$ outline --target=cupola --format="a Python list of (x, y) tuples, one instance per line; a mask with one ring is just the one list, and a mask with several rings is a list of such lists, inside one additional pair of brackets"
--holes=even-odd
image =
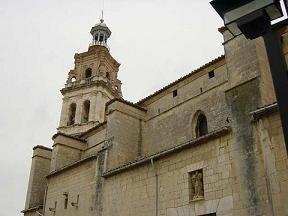
[(107, 43), (107, 41), (111, 34), (111, 32), (110, 30), (104, 22), (104, 21), (103, 17), (100, 21), (101, 22), (97, 24), (93, 27), (92, 28), (90, 32), (93, 38), (91, 46), (92, 45), (99, 45), (104, 46), (108, 48)]

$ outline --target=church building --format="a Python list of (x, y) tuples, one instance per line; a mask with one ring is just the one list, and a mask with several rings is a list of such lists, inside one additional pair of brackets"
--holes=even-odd
[[(224, 26), (218, 30), (224, 37), (223, 46), (226, 53), (133, 104), (122, 97), (121, 82), (118, 78), (120, 64), (113, 58), (107, 45), (111, 32), (102, 19), (91, 29), (92, 41), (87, 51), (74, 54), (75, 67), (69, 71), (65, 86), (61, 90), (63, 101), (60, 122), (56, 133), (53, 137), (52, 148), (38, 145), (34, 147), (25, 207), (22, 213), (27, 216), (168, 216), (288, 216), (288, 163), (280, 118), (263, 39), (248, 40), (242, 34), (234, 38)], [(279, 31), (285, 56), (288, 60), (288, 26)]]

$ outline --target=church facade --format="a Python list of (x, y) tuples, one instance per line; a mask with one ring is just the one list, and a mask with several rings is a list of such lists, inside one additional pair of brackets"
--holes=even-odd
[[(102, 20), (91, 29), (93, 40), (86, 52), (75, 54), (75, 68), (69, 72), (65, 87), (61, 90), (63, 101), (58, 131), (53, 137), (52, 148), (41, 146), (34, 147), (25, 207), (22, 213), (26, 216), (44, 215), (49, 216), (152, 216), (207, 216), (288, 215), (288, 163), (283, 134), (265, 49), (262, 39), (248, 40), (242, 35), (233, 38), (227, 29), (220, 27), (219, 32), (223, 34), (225, 55), (219, 57), (136, 103), (132, 103), (123, 99), (121, 91), (121, 82), (118, 78), (119, 64), (111, 55), (107, 42), (111, 32)], [(282, 39), (283, 51), (287, 56), (288, 46), (288, 27), (278, 32)]]

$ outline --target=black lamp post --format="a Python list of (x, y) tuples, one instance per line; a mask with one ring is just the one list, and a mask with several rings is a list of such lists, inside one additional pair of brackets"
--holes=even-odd
[[(280, 38), (277, 30), (287, 24), (287, 19), (279, 23), (272, 25), (271, 21), (275, 20), (283, 16), (283, 11), (281, 7), (280, 0), (212, 0), (210, 3), (222, 18), (225, 25), (232, 35), (236, 36), (243, 34), (249, 39), (254, 39), (260, 36), (263, 36), (267, 52), (271, 72), (275, 91), (279, 109), (282, 125), (285, 142), (286, 150), (288, 153), (288, 76), (287, 67), (281, 44)], [(287, 12), (288, 0), (284, 0), (285, 9)]]

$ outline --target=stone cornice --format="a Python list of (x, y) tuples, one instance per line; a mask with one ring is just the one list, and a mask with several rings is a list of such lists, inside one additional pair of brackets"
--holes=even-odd
[(149, 156), (139, 159), (123, 165), (114, 169), (106, 171), (102, 176), (103, 177), (109, 177), (132, 168), (139, 166), (146, 163), (150, 163), (151, 160), (157, 160), (165, 156), (171, 155), (176, 152), (178, 152), (186, 148), (190, 148), (204, 143), (206, 142), (225, 135), (230, 133), (231, 132), (231, 128), (227, 126), (226, 126), (214, 131), (213, 131), (206, 135), (189, 141), (169, 149), (167, 149)]
[(107, 123), (106, 121), (103, 122), (93, 127), (79, 135), (79, 137), (84, 137), (90, 133), (94, 131), (98, 131), (96, 130), (102, 127), (104, 127), (102, 128), (106, 127)]
[(92, 156), (85, 158), (68, 165), (61, 168), (57, 170), (52, 172), (48, 175), (45, 177), (48, 179), (52, 177), (68, 170), (73, 167), (76, 167), (82, 164), (83, 163), (96, 159), (97, 159), (98, 155), (92, 155)]
[(25, 213), (29, 212), (36, 211), (43, 208), (43, 205), (40, 205), (26, 209), (22, 210), (21, 213)]
[(121, 98), (115, 98), (106, 103), (106, 108), (110, 105), (116, 101), (120, 102), (133, 107), (142, 111), (147, 112), (147, 109), (131, 102), (123, 99)]
[(252, 117), (252, 122), (254, 122), (260, 119), (273, 113), (278, 112), (279, 108), (278, 110), (278, 105), (275, 101), (275, 103), (265, 106), (256, 110), (252, 112), (250, 112), (250, 114)]
[(167, 85), (159, 90), (148, 96), (144, 98), (136, 103), (138, 105), (147, 105), (153, 102), (153, 98), (162, 94), (164, 94), (165, 91), (171, 88), (176, 86), (176, 85), (189, 78), (192, 77), (200, 72), (205, 70), (210, 69), (214, 70), (216, 68), (212, 68), (216, 66), (219, 67), (225, 64), (225, 57), (226, 56), (222, 55), (209, 62), (197, 69), (186, 75)]
[(63, 133), (59, 132), (57, 133), (52, 136), (52, 140), (53, 140), (57, 137), (61, 135), (62, 136), (76, 140), (81, 142), (86, 143), (86, 140), (81, 139), (81, 138), (70, 135)]
[(114, 67), (119, 68), (120, 64), (113, 58), (109, 52), (109, 51), (106, 47), (97, 45), (93, 45), (95, 46), (90, 46), (88, 49), (88, 51), (80, 53), (76, 53), (74, 56), (75, 62), (79, 59), (90, 56), (95, 54), (100, 55), (102, 54), (100, 53), (104, 53), (105, 57), (111, 62), (113, 63)]
[(68, 92), (75, 91), (75, 90), (84, 89), (88, 87), (98, 86), (102, 86), (109, 90), (110, 93), (115, 97), (120, 97), (119, 93), (113, 89), (110, 85), (106, 85), (108, 84), (104, 81), (102, 80), (98, 80), (94, 81), (88, 82), (81, 84), (80, 84), (74, 85), (76, 86), (62, 88), (60, 91), (62, 94), (63, 95)]
[(38, 148), (49, 151), (52, 151), (52, 149), (41, 145), (36, 145), (38, 146), (33, 147), (33, 151), (34, 150)]

